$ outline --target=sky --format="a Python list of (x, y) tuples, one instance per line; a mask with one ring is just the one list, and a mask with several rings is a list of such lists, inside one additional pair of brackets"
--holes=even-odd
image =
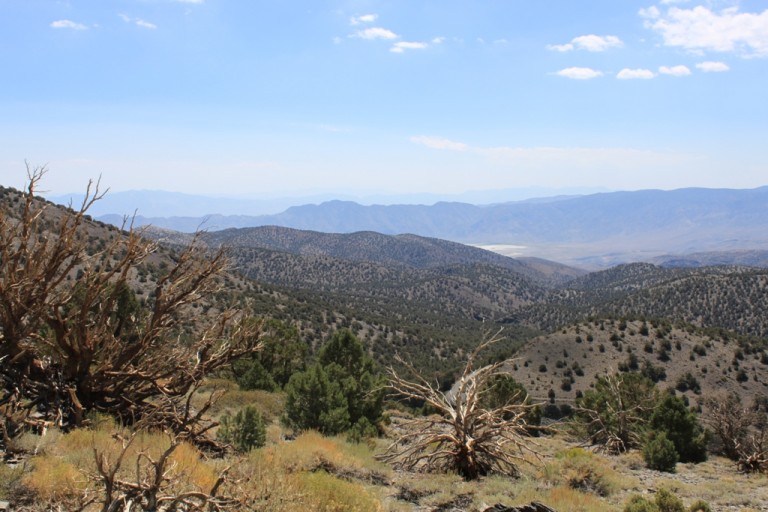
[(627, 190), (692, 187), (750, 188), (768, 185), (768, 0), (307, 0), (0, 0), (0, 185), (22, 187), (27, 165), (48, 167), (41, 189), (50, 194), (82, 192), (90, 178), (115, 191), (151, 189), (195, 194), (253, 196), (316, 194), (459, 194), (466, 191), (534, 188)]

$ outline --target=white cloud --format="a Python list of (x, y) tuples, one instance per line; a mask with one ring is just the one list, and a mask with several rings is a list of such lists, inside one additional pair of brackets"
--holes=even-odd
[(616, 76), (617, 79), (627, 80), (628, 79), (651, 79), (656, 76), (651, 70), (645, 69), (635, 69), (623, 68)]
[(703, 72), (724, 72), (729, 71), (729, 67), (726, 63), (714, 61), (705, 61), (694, 65)]
[(662, 35), (665, 46), (680, 47), (699, 54), (705, 51), (734, 52), (747, 56), (768, 57), (768, 8), (761, 13), (740, 13), (738, 7), (732, 7), (715, 13), (708, 8), (700, 5), (689, 9), (671, 7), (665, 15), (654, 21), (645, 23), (649, 27)]
[(589, 68), (583, 67), (571, 67), (559, 71), (556, 73), (557, 75), (572, 79), (584, 80), (596, 78), (601, 76), (604, 74), (600, 71)]
[(378, 14), (368, 14), (357, 16), (350, 18), (350, 25), (357, 25), (365, 23), (372, 23), (378, 18)]
[(157, 29), (157, 25), (154, 24), (141, 19), (135, 19), (135, 24), (140, 27), (150, 29)]
[(618, 48), (623, 46), (623, 42), (616, 36), (609, 35), (607, 36), (585, 35), (574, 38), (571, 42), (578, 48), (593, 52), (599, 52), (604, 51), (610, 48)]
[(661, 66), (659, 69), (659, 73), (678, 77), (687, 76), (691, 75), (691, 71), (687, 66), (683, 65), (679, 65), (670, 67), (666, 66)]
[(383, 39), (389, 40), (398, 38), (399, 36), (393, 32), (387, 29), (379, 27), (370, 28), (358, 31), (355, 33), (354, 37), (357, 37), (368, 40)]
[(565, 43), (567, 44), (553, 45), (547, 45), (546, 47), (548, 50), (562, 52), (566, 52), (574, 50), (574, 45), (570, 43)]
[(132, 23), (142, 28), (151, 29), (153, 30), (159, 28), (155, 24), (139, 18), (132, 18), (122, 13), (117, 14), (124, 22), (128, 23)]
[(592, 52), (600, 52), (605, 51), (611, 48), (618, 48), (623, 47), (623, 43), (619, 37), (611, 35), (605, 36), (600, 36), (592, 34), (575, 37), (570, 43), (555, 45), (548, 45), (547, 49), (555, 51), (564, 52), (580, 49)]
[(494, 44), (499, 44), (503, 45), (508, 44), (508, 40), (504, 38), (499, 39), (495, 40), (494, 39)]
[(659, 9), (655, 6), (653, 6), (646, 8), (641, 8), (638, 13), (641, 17), (651, 19), (656, 19), (660, 17), (661, 13)]
[(690, 0), (661, 0), (661, 4), (673, 4), (682, 3), (686, 3)]
[(398, 42), (394, 44), (390, 51), (396, 53), (402, 53), (408, 49), (423, 49), (428, 47), (427, 43), (421, 42), (406, 42)]
[(464, 143), (452, 141), (444, 138), (429, 136), (414, 136), (409, 139), (414, 143), (423, 145), (433, 149), (460, 151), (465, 151), (469, 149), (468, 145)]
[(434, 44), (441, 44), (447, 39), (444, 37), (441, 36), (433, 38), (431, 42)]
[(79, 23), (66, 19), (59, 20), (53, 21), (50, 25), (50, 27), (60, 29), (58, 28), (63, 28), (77, 30), (85, 30), (88, 28), (83, 24)]

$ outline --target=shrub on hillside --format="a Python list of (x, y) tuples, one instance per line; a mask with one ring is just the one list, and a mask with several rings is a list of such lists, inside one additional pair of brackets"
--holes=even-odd
[[(375, 425), (380, 419), (382, 411), (383, 391), (383, 380), (375, 370), (373, 360), (365, 353), (361, 342), (349, 331), (344, 330), (336, 333), (330, 341), (320, 350), (316, 363), (306, 371), (294, 374), (286, 386), (286, 411), (284, 420), (287, 425), (298, 430), (316, 429), (325, 434), (334, 435), (345, 431), (362, 421)], [(360, 425), (364, 431), (366, 425)]]
[(243, 409), (239, 410), (234, 417), (228, 413), (222, 416), (221, 420), (221, 424), (217, 433), (217, 438), (225, 443), (230, 444), (240, 451), (246, 452), (264, 445), (266, 440), (266, 428), (261, 414), (252, 406), (248, 406)]
[(656, 407), (650, 419), (650, 428), (656, 432), (664, 433), (669, 441), (672, 442), (681, 462), (704, 462), (707, 458), (707, 446), (709, 439), (709, 433), (699, 424), (696, 414), (684, 404), (682, 400), (670, 393), (666, 393)]
[(670, 472), (674, 472), (676, 464), (678, 460), (678, 454), (672, 441), (667, 438), (666, 433), (661, 432), (651, 434), (649, 440), (643, 445), (643, 455), (647, 468), (659, 471)]
[[(632, 496), (624, 508), (622, 512), (685, 512), (684, 506), (681, 500), (675, 495), (665, 489), (660, 489), (656, 494), (653, 501), (639, 495)], [(696, 503), (702, 503), (709, 511), (709, 506), (704, 502), (700, 501)], [(690, 508), (691, 512), (701, 510)]]
[(587, 390), (581, 398), (577, 400), (577, 415), (592, 443), (601, 447), (610, 453), (620, 453), (641, 445), (645, 427), (658, 399), (658, 393), (652, 381), (637, 373), (625, 373), (620, 375), (599, 377), (593, 389)]

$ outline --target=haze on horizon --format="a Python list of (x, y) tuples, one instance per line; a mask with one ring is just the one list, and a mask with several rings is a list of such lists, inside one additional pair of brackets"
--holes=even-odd
[(562, 1), (344, 0), (270, 2), (237, 0), (77, 0), (0, 2), (0, 113), (0, 184), (19, 187), (24, 183), (24, 162), (51, 168), (42, 187), (50, 194), (81, 193), (89, 178), (99, 177), (112, 191), (163, 190), (193, 194), (248, 196), (458, 194), (471, 191), (543, 188), (597, 190), (674, 189), (684, 187), (752, 188), (768, 184), (768, 102), (763, 89), (768, 81), (768, 8), (759, 0)]

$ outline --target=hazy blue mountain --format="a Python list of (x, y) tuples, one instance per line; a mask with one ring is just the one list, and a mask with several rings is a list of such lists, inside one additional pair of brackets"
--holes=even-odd
[(516, 255), (540, 257), (571, 264), (598, 267), (629, 261), (644, 261), (666, 254), (684, 254), (699, 252), (768, 249), (768, 187), (746, 190), (689, 188), (670, 191), (652, 190), (593, 194), (586, 196), (556, 198), (550, 201), (527, 201), (481, 206), (464, 203), (439, 202), (433, 205), (361, 205), (355, 202), (338, 200), (292, 207), (278, 214), (252, 217), (213, 215), (206, 218), (136, 218), (139, 224), (147, 223), (180, 231), (193, 231), (201, 227), (212, 230), (240, 227), (272, 225), (323, 232), (344, 233), (371, 231), (387, 234), (409, 233), (477, 245), (514, 245), (522, 248)]
[[(515, 189), (469, 191), (459, 194), (378, 194), (346, 192), (331, 194), (308, 194), (278, 197), (259, 195), (251, 197), (237, 196), (206, 196), (154, 190), (141, 190), (109, 192), (91, 208), (91, 215), (98, 217), (113, 215), (119, 218), (136, 214), (144, 218), (169, 217), (178, 218), (210, 216), (252, 216), (276, 214), (294, 206), (341, 200), (353, 201), (363, 205), (374, 205), (411, 204), (430, 205), (443, 201), (477, 204), (492, 204), (516, 201), (551, 201), (600, 191), (595, 188), (528, 187)], [(83, 194), (70, 194), (46, 197), (49, 201), (65, 205), (82, 203)], [(239, 227), (232, 224), (225, 227)]]

